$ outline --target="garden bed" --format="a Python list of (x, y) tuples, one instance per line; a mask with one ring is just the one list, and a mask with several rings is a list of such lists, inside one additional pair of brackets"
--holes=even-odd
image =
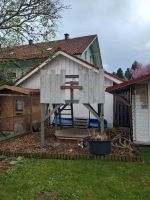
[(114, 147), (112, 147), (112, 151), (110, 155), (102, 156), (95, 156), (91, 155), (89, 151), (89, 147), (82, 148), (77, 145), (79, 141), (75, 140), (76, 141), (66, 140), (61, 140), (57, 139), (52, 130), (49, 134), (46, 134), (45, 145), (43, 146), (40, 145), (40, 133), (38, 132), (31, 133), (18, 138), (15, 138), (0, 144), (0, 154), (3, 154), (9, 156), (18, 156), (33, 157), (54, 158), (59, 159), (57, 158), (64, 159), (76, 159), (80, 158), (91, 159), (96, 159), (125, 160), (129, 160), (133, 161), (142, 160), (141, 156), (140, 155), (136, 149), (133, 151), (129, 151), (128, 149), (124, 149), (124, 151), (121, 149)]

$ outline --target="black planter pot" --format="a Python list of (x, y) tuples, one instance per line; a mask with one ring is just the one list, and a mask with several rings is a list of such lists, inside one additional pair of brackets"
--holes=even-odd
[(96, 155), (107, 155), (111, 153), (111, 141), (97, 141), (91, 140), (90, 139), (89, 144), (90, 153)]

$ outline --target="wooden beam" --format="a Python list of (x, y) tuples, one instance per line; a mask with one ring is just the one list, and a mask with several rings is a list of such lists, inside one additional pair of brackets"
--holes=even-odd
[(114, 96), (115, 96), (119, 99), (126, 105), (130, 107), (131, 105), (129, 101), (124, 97), (118, 94), (114, 94)]
[(81, 86), (75, 85), (73, 86), (61, 86), (59, 87), (63, 90), (64, 89), (70, 89), (74, 90), (75, 89), (82, 90), (84, 88)]
[(64, 104), (62, 108), (59, 109), (57, 115), (63, 111), (69, 104)]
[(70, 103), (75, 103), (75, 104), (79, 103), (79, 100), (65, 100), (65, 103), (69, 104)]
[(14, 96), (19, 97), (17, 96), (24, 97), (28, 95), (24, 94), (26, 95), (20, 94), (0, 94), (0, 96), (9, 96), (14, 97), (12, 96), (16, 97)]
[(60, 104), (56, 105), (56, 107), (46, 115), (47, 108), (47, 104), (41, 104), (41, 145), (44, 146), (45, 142), (45, 128), (44, 123), (46, 119), (50, 117), (53, 113), (55, 113), (56, 110), (62, 106), (62, 104)]
[(101, 116), (100, 127), (100, 132), (103, 133), (104, 131), (104, 104), (99, 104), (99, 115)]
[(89, 104), (83, 104), (93, 115), (97, 118), (100, 123), (101, 121), (101, 116), (98, 115), (98, 114), (93, 107)]
[(79, 75), (65, 75), (65, 78), (79, 78)]
[(32, 110), (33, 98), (33, 94), (30, 94), (30, 130), (32, 133), (32, 120), (33, 122), (32, 117), (33, 119), (32, 113), (33, 115)]
[(49, 111), (51, 112), (49, 113), (44, 117), (43, 121), (44, 121), (48, 118), (58, 110), (58, 108), (59, 108), (64, 104), (60, 104), (56, 105), (56, 106), (53, 110)]
[(79, 85), (79, 82), (77, 81), (66, 81), (65, 84), (66, 84)]
[(45, 142), (45, 130), (44, 127), (45, 129), (44, 125), (44, 121), (46, 120), (44, 120), (46, 112), (46, 104), (41, 104), (41, 138), (40, 136), (41, 145), (44, 146)]

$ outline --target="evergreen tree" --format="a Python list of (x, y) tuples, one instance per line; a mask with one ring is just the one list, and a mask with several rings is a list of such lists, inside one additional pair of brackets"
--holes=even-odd
[(118, 68), (116, 75), (117, 76), (120, 78), (124, 79), (124, 77), (123, 70), (120, 68)]
[(116, 72), (112, 72), (112, 75), (116, 76)]
[(136, 61), (134, 61), (131, 67), (132, 70), (135, 70), (139, 63)]
[(130, 68), (127, 68), (125, 72), (125, 76), (129, 81), (131, 79), (132, 75), (130, 71)]

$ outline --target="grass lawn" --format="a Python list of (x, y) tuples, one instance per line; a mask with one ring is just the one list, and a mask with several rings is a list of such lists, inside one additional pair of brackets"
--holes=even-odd
[(36, 199), (39, 193), (50, 192), (52, 197), (51, 200), (101, 200), (110, 200), (114, 199), (121, 200), (146, 200), (150, 199), (150, 148), (142, 148), (141, 151), (145, 159), (144, 163), (137, 162), (109, 161), (87, 160), (77, 160), (73, 161), (67, 160), (55, 160), (25, 159), (8, 170), (4, 172), (0, 172), (0, 200), (29, 200)]

